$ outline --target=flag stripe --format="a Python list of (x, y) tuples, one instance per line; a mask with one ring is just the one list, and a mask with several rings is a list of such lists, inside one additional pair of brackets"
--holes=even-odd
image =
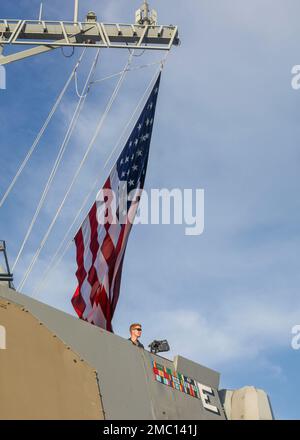
[(81, 318), (86, 307), (86, 304), (80, 293), (83, 282), (87, 274), (84, 267), (84, 245), (83, 238), (82, 229), (80, 229), (75, 238), (75, 242), (77, 251), (77, 262), (78, 268), (76, 274), (78, 281), (78, 286), (74, 295), (72, 299), (72, 303), (76, 311), (80, 318)]

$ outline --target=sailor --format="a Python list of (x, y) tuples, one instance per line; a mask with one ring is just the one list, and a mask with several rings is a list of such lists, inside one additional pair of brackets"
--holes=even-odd
[(137, 323), (132, 323), (134, 324), (131, 324), (129, 329), (130, 331), (130, 337), (128, 340), (132, 342), (132, 344), (136, 345), (137, 347), (142, 348), (144, 349), (144, 345), (139, 341), (140, 336), (141, 338), (142, 328), (141, 324)]

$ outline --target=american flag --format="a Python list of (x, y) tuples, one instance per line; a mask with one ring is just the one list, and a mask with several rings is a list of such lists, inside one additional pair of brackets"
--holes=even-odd
[[(83, 320), (112, 332), (112, 320), (119, 297), (123, 262), (129, 235), (139, 202), (139, 196), (144, 186), (157, 99), (161, 74), (159, 74), (158, 78), (139, 118), (126, 144), (103, 187), (98, 194), (96, 200), (75, 237), (77, 266), (76, 276), (78, 281), (78, 286), (72, 298), (72, 304), (78, 315)], [(115, 203), (108, 197), (102, 197), (111, 190), (115, 196)]]

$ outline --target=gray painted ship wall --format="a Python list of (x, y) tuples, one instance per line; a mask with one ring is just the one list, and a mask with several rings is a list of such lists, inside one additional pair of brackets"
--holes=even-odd
[[(218, 394), (219, 381), (220, 375), (216, 372), (180, 356), (175, 357), (174, 362), (133, 346), (129, 341), (83, 321), (6, 287), (0, 285), (0, 298), (23, 306), (83, 359), (96, 369), (98, 376), (100, 393), (104, 409), (105, 418), (111, 420), (149, 420), (153, 419), (198, 420), (217, 420), (226, 419)], [(209, 402), (218, 408), (219, 414), (205, 409), (201, 400), (167, 386), (156, 381), (152, 369), (153, 361), (193, 379), (212, 388), (214, 394), (209, 396)]]

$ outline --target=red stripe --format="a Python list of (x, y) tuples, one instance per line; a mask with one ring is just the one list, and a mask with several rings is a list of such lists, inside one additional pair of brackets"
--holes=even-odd
[[(111, 321), (111, 307), (108, 296), (103, 284), (104, 280), (99, 280), (95, 266), (95, 262), (97, 258), (100, 246), (98, 240), (98, 229), (99, 225), (97, 219), (97, 205), (95, 202), (89, 214), (90, 225), (91, 227), (91, 243), (90, 247), (92, 255), (92, 266), (89, 272), (88, 280), (92, 287), (91, 296), (91, 303), (93, 306), (94, 302), (101, 307), (103, 313), (106, 320), (106, 329), (112, 332)], [(107, 231), (107, 227), (109, 228), (110, 224), (108, 222), (105, 226), (106, 231), (106, 235), (101, 246), (101, 250), (109, 268), (111, 267), (114, 250), (113, 244)], [(108, 178), (103, 188), (106, 189), (110, 189), (110, 178)], [(106, 214), (108, 218), (109, 210), (111, 211), (110, 200), (108, 200)]]
[(97, 305), (100, 304), (103, 312), (105, 316), (105, 314), (106, 310), (109, 305), (109, 303), (106, 292), (104, 286), (99, 284), (95, 293), (94, 300), (94, 301)]
[(84, 241), (83, 236), (82, 229), (80, 229), (75, 238), (75, 242), (77, 250), (77, 254), (76, 257), (78, 268), (76, 272), (77, 280), (78, 278), (79, 287), (81, 287), (85, 278), (87, 274), (84, 267)]
[[(113, 276), (114, 268), (116, 259), (115, 248), (108, 231), (110, 227), (110, 223), (108, 221), (104, 226), (106, 233), (105, 237), (101, 245), (101, 251), (109, 269), (108, 276), (108, 282), (109, 288), (111, 285), (111, 279)], [(99, 292), (99, 298), (102, 309), (107, 321), (107, 325), (106, 326), (107, 330), (112, 331), (111, 321), (112, 317), (111, 304), (108, 298), (110, 298), (110, 292), (106, 292), (104, 288)], [(108, 200), (107, 208), (105, 214), (105, 218), (108, 219), (112, 216), (110, 200)], [(111, 189), (110, 176), (105, 183), (103, 187), (105, 189)]]
[(92, 255), (92, 260), (91, 267), (89, 270), (88, 276), (88, 280), (92, 288), (93, 288), (94, 284), (98, 282), (99, 282), (97, 275), (97, 273), (95, 269), (94, 264), (96, 260), (99, 248), (98, 237), (98, 231), (97, 210), (97, 206), (95, 202), (89, 213), (89, 218), (91, 234), (90, 244), (90, 248)]
[(71, 301), (74, 308), (80, 319), (81, 318), (86, 307), (86, 305), (82, 297), (78, 286), (73, 296)]
[(109, 176), (105, 183), (103, 187), (103, 189), (111, 189), (110, 176)]
[(75, 292), (71, 301), (74, 308), (79, 317), (81, 318), (86, 307), (86, 305), (81, 295), (80, 291), (85, 278), (87, 274), (84, 267), (84, 242), (83, 238), (82, 229), (80, 229), (75, 237), (75, 241), (77, 252), (76, 258), (77, 262), (78, 268), (76, 272), (76, 276), (79, 284)]
[(111, 331), (111, 319), (110, 304), (108, 300), (107, 294), (105, 289), (104, 286), (98, 282), (96, 283), (95, 283), (92, 289), (91, 295), (93, 298), (93, 304), (96, 303), (96, 305), (100, 305), (101, 308), (103, 313), (106, 320), (106, 329), (110, 331)]
[(101, 246), (101, 251), (105, 260), (106, 260), (108, 266), (112, 265), (114, 263), (115, 255), (114, 256), (115, 248), (113, 242), (108, 232), (106, 232), (106, 235)]
[(91, 239), (90, 248), (92, 255), (92, 264), (88, 276), (88, 280), (91, 286), (91, 296), (90, 294), (91, 305), (93, 306), (95, 301), (100, 305), (108, 326), (110, 327), (110, 314), (110, 305), (108, 301), (106, 292), (103, 285), (103, 280), (99, 280), (97, 272), (95, 267), (95, 263), (98, 256), (99, 249), (98, 234), (98, 227), (99, 225), (97, 219), (97, 204), (95, 203), (92, 208), (89, 214), (89, 218), (91, 231)]

